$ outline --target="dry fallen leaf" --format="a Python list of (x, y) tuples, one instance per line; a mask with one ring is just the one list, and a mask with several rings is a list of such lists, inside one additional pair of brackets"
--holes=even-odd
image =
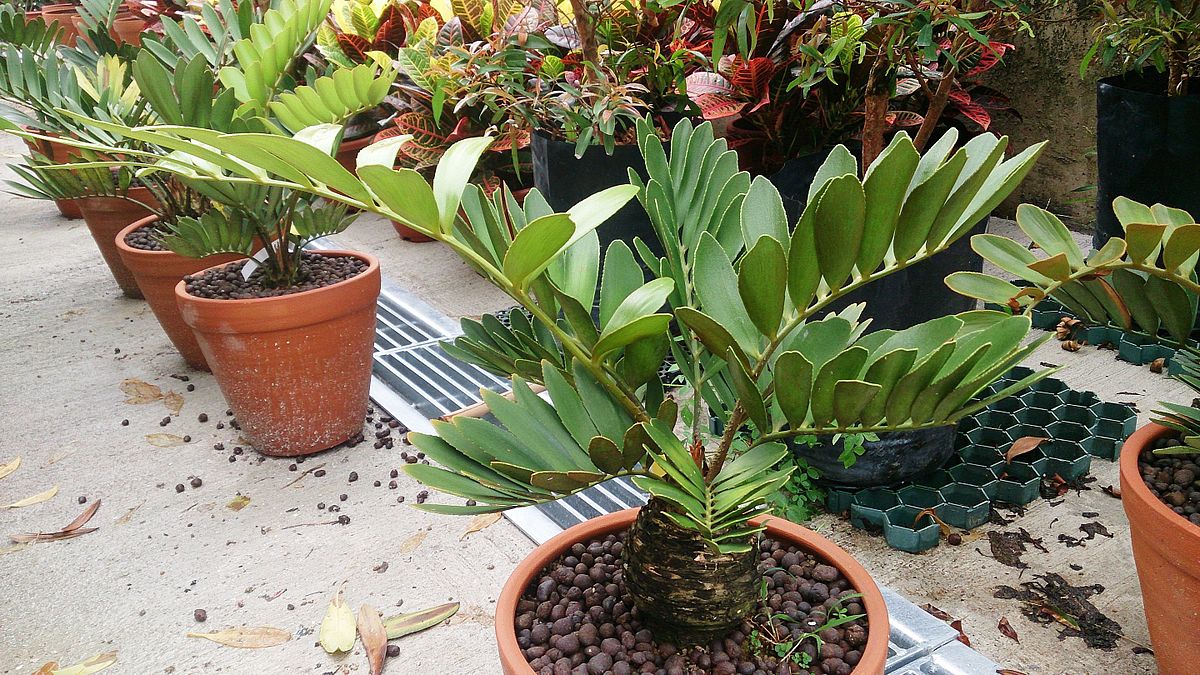
[(27, 543), (22, 543), (20, 544), (16, 544), (9, 546), (4, 547), (0, 547), (0, 555), (5, 555), (17, 552), (24, 549), (30, 545)]
[(0, 479), (1, 479), (13, 473), (20, 465), (22, 459), (18, 456), (9, 462), (0, 466)]
[(1007, 619), (1008, 618), (1002, 616), (998, 623), (998, 630), (1005, 636), (1019, 643), (1019, 638), (1017, 632), (1013, 628)]
[(172, 434), (160, 433), (146, 435), (146, 439), (151, 445), (162, 448), (174, 447), (185, 444), (184, 439), (180, 436)]
[(225, 506), (231, 510), (236, 512), (241, 510), (251, 502), (250, 498), (244, 495), (239, 494)]
[(1161, 357), (1150, 361), (1149, 368), (1152, 373), (1159, 374), (1163, 372), (1165, 365), (1165, 358)]
[(471, 534), (482, 530), (494, 524), (503, 516), (500, 512), (480, 514), (473, 518), (467, 528), (460, 537), (460, 540), (464, 539)]
[(0, 507), (0, 509), (9, 509), (20, 508), (40, 503), (48, 500), (56, 495), (59, 487), (55, 486), (47, 490), (37, 494)]
[(378, 611), (372, 607), (364, 604), (360, 608), (358, 616), (358, 632), (368, 657), (372, 675), (381, 675), (383, 668), (387, 646), (387, 635)]
[(398, 551), (400, 555), (405, 555), (411, 553), (419, 547), (427, 535), (427, 531), (421, 530), (408, 538), (401, 544)]
[(1085, 342), (1076, 340), (1067, 340), (1062, 342), (1061, 347), (1064, 350), (1070, 352), (1079, 352)]
[(96, 655), (78, 664), (53, 671), (54, 675), (90, 675), (105, 669), (113, 665), (117, 662), (117, 651), (112, 651)]
[(99, 528), (82, 528), (92, 518), (101, 505), (102, 500), (96, 500), (67, 526), (56, 532), (21, 533), (10, 535), (10, 540), (16, 543), (28, 543), (44, 541), (56, 541), (68, 539), (83, 535), (95, 531)]
[(158, 386), (136, 379), (131, 378), (123, 381), (120, 386), (120, 390), (127, 396), (123, 403), (132, 404), (143, 404), (155, 402), (163, 398), (163, 394), (161, 390)]
[(342, 591), (340, 588), (330, 601), (326, 614), (321, 624), (319, 632), (319, 642), (324, 650), (329, 654), (353, 649), (357, 631), (354, 614), (342, 598)]
[(166, 408), (174, 415), (178, 415), (183, 407), (185, 402), (182, 396), (178, 392), (170, 391), (163, 396), (163, 402)]
[(122, 516), (115, 521), (115, 524), (121, 525), (122, 524), (127, 524), (131, 519), (133, 515), (145, 502), (145, 499), (142, 502), (132, 507)]
[(1033, 450), (1043, 443), (1050, 440), (1044, 437), (1025, 436), (1020, 438), (1013, 442), (1010, 448), (1005, 455), (1006, 462), (1011, 462), (1017, 457)]
[(44, 664), (36, 671), (31, 675), (53, 675), (53, 673), (59, 669), (59, 664), (55, 661), (51, 661)]
[(263, 648), (276, 646), (289, 641), (292, 636), (288, 631), (271, 627), (235, 627), (207, 633), (198, 633), (190, 632), (185, 635), (189, 637), (202, 638), (227, 646), (241, 648)]
[(1010, 669), (998, 669), (995, 675), (1027, 675), (1024, 672)]
[(459, 602), (451, 602), (417, 611), (405, 613), (386, 618), (383, 622), (385, 627), (388, 640), (392, 640), (430, 628), (450, 618), (459, 610), (460, 606)]

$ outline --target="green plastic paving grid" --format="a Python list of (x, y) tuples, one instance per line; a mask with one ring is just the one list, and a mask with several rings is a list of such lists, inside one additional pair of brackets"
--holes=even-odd
[[(1172, 362), (1177, 348), (1168, 345), (1167, 337), (1162, 338), (1134, 331), (1127, 331), (1111, 326), (1092, 326), (1080, 330), (1076, 336), (1090, 345), (1109, 343), (1116, 346), (1119, 359), (1137, 365), (1146, 365), (1162, 357), (1167, 367), (1166, 372), (1171, 375), (1178, 374), (1179, 368)], [(1064, 316), (1080, 319), (1075, 314), (1053, 299), (1046, 298), (1031, 313), (1032, 327), (1043, 330), (1054, 331)], [(1200, 347), (1200, 340), (1193, 338), (1188, 340), (1188, 346)], [(984, 304), (987, 309), (1000, 310), (1000, 305)]]
[[(1129, 406), (1102, 401), (1092, 392), (1071, 390), (1063, 381), (1048, 377), (1020, 395), (1008, 397), (961, 421), (955, 441), (957, 452), (943, 467), (901, 487), (849, 491), (829, 489), (826, 506), (835, 513), (849, 512), (849, 520), (856, 528), (881, 528), (886, 542), (892, 547), (915, 554), (937, 546), (940, 539), (939, 524), (924, 511), (930, 511), (947, 524), (967, 531), (987, 522), (992, 501), (1026, 505), (1039, 497), (1042, 478), (1057, 475), (1069, 482), (1088, 473), (1093, 457), (1115, 461), (1122, 443), (1136, 429), (1137, 415)], [(1028, 436), (1042, 436), (1052, 439), (1007, 463), (1004, 455), (1015, 440)], [(990, 392), (999, 391), (1034, 371), (1020, 366), (992, 385)]]

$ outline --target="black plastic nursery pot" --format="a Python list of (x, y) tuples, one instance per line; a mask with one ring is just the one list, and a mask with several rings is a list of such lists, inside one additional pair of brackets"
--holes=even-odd
[(1121, 76), (1102, 79), (1097, 84), (1097, 219), (1093, 242), (1097, 249), (1114, 236), (1123, 236), (1123, 230), (1112, 209), (1113, 199), (1122, 196), (1146, 204), (1161, 203), (1200, 216), (1200, 123), (1200, 91), (1184, 96), (1167, 96), (1165, 75), (1132, 73)]
[(847, 469), (838, 458), (844, 448), (844, 438), (835, 443), (826, 442), (811, 447), (796, 443), (790, 443), (793, 454), (821, 472), (820, 483), (838, 487), (853, 488), (886, 487), (909, 481), (943, 466), (955, 452), (956, 426), (944, 426), (920, 430), (879, 434), (879, 441), (864, 441), (865, 452)]
[[(877, 280), (830, 305), (830, 311), (839, 311), (854, 303), (867, 303), (862, 318), (872, 318), (871, 330), (886, 329), (901, 330), (932, 319), (975, 309), (976, 302), (951, 290), (944, 282), (945, 277), (956, 271), (983, 271), (983, 259), (970, 248), (970, 236), (985, 232), (988, 220), (985, 216), (966, 234), (945, 250), (926, 260)], [(797, 222), (806, 203), (809, 190), (817, 171), (831, 150), (823, 151), (789, 160), (778, 172), (769, 178), (780, 193), (790, 222)]]
[[(646, 174), (644, 161), (637, 145), (617, 145), (609, 156), (601, 146), (590, 146), (579, 159), (575, 157), (575, 143), (553, 138), (541, 131), (535, 131), (531, 140), (531, 151), (535, 186), (556, 212), (565, 211), (578, 202), (604, 189), (629, 183), (628, 170), (632, 168), (645, 178)], [(605, 252), (612, 241), (622, 240), (632, 248), (634, 238), (639, 236), (658, 256), (663, 253), (648, 216), (638, 200), (633, 199), (597, 229), (601, 250)]]

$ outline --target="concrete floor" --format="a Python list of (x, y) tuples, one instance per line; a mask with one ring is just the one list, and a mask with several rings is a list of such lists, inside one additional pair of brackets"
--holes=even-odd
[[(331, 658), (315, 642), (328, 599), (342, 582), (351, 608), (366, 602), (390, 614), (456, 599), (463, 608), (448, 624), (398, 641), (401, 656), (388, 662), (387, 672), (415, 675), (497, 674), (491, 612), (502, 583), (532, 545), (505, 520), (463, 539), (467, 519), (424, 514), (396, 501), (401, 494), (411, 501), (421, 487), (402, 476), (395, 491), (387, 488), (389, 469), (399, 466), (398, 450), (373, 450), (369, 444), (308, 458), (299, 470), (324, 465), (326, 477), (289, 472), (289, 460), (260, 459), (250, 450), (234, 464), (213, 444), (237, 445), (237, 431), (215, 429), (226, 408), (211, 376), (186, 370), (144, 303), (121, 298), (81, 221), (65, 221), (50, 204), (0, 196), (10, 254), (0, 270), (0, 465), (19, 455), (22, 467), (0, 482), (0, 505), (58, 486), (58, 496), (38, 506), (0, 511), (0, 673), (29, 673), (51, 659), (65, 666), (116, 649), (119, 662), (105, 673), (213, 673), (368, 672), (362, 650)], [(1153, 657), (1132, 655), (1132, 646), (1148, 643), (1121, 505), (1097, 489), (1118, 482), (1115, 463), (1094, 462), (1095, 488), (1054, 507), (1038, 501), (1018, 524), (1046, 541), (1051, 553), (1030, 552), (1023, 575), (988, 558), (986, 536), (917, 556), (893, 551), (834, 516), (822, 516), (812, 524), (857, 556), (878, 581), (960, 618), (975, 647), (995, 661), (1027, 673), (1153, 673)], [(365, 217), (338, 240), (381, 257), (385, 274), (453, 317), (511, 305), (439, 245), (402, 243), (385, 222)], [(1121, 625), (1130, 641), (1109, 652), (1089, 650), (1077, 639), (1059, 642), (1056, 629), (1027, 622), (1015, 602), (992, 599), (992, 589), (1049, 571), (1107, 589), (1093, 601)], [(1090, 348), (1071, 355), (1051, 343), (1030, 359), (1067, 364), (1061, 377), (1075, 388), (1095, 390), (1104, 400), (1135, 401), (1144, 415), (1157, 399), (1188, 400), (1187, 388)], [(185, 635), (240, 625), (277, 627), (293, 633), (291, 642), (268, 649), (235, 649)], [(80, 496), (104, 503), (90, 524), (99, 530), (68, 541), (10, 546), (7, 534), (60, 529), (82, 511)], [(158, 423), (168, 412), (162, 404), (127, 405), (118, 385), (133, 377), (182, 394), (182, 412), (164, 429)], [(1067, 550), (1055, 541), (1059, 532), (1075, 533), (1083, 511), (1094, 511), (1115, 536)], [(191, 435), (189, 444), (163, 448), (149, 444), (146, 434)], [(339, 504), (351, 523), (336, 525), (317, 503)], [(995, 626), (1003, 615), (1017, 629), (1020, 644), (1002, 636)], [(14, 161), (20, 145), (0, 138), (0, 160)], [(240, 494), (251, 500), (240, 512), (226, 506)], [(200, 488), (174, 489), (195, 475), (204, 481)], [(195, 609), (207, 610), (207, 622), (195, 622)]]

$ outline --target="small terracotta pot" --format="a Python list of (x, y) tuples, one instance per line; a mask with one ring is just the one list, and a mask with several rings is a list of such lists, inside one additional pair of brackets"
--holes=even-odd
[(422, 234), (403, 224), (396, 221), (391, 221), (393, 227), (399, 236), (404, 240), (416, 243), (422, 243), (434, 241), (434, 239)]
[(103, 257), (124, 295), (131, 298), (143, 298), (142, 294), (134, 277), (119, 255), (115, 241), (117, 234), (131, 223), (141, 220), (153, 214), (147, 206), (155, 207), (156, 201), (149, 189), (139, 186), (128, 189), (128, 199), (116, 197), (89, 197), (77, 200), (85, 222)]
[(148, 24), (145, 20), (138, 16), (130, 14), (117, 16), (110, 31), (118, 44), (125, 43), (140, 47), (141, 43), (141, 35), (146, 29)]
[(1200, 528), (1166, 506), (1145, 485), (1138, 466), (1138, 456), (1160, 438), (1176, 433), (1166, 427), (1153, 423), (1141, 428), (1124, 443), (1120, 457), (1121, 500), (1130, 525), (1133, 553), (1141, 588), (1143, 604), (1155, 657), (1160, 673), (1188, 673), (1196, 670), (1195, 638), (1200, 634)]
[(175, 295), (175, 286), (186, 276), (217, 265), (227, 264), (240, 258), (232, 254), (216, 255), (198, 259), (185, 257), (171, 251), (155, 251), (136, 248), (126, 244), (126, 237), (135, 231), (158, 222), (158, 215), (152, 215), (128, 225), (116, 235), (114, 242), (123, 263), (133, 276), (139, 288), (167, 336), (189, 366), (198, 370), (209, 371), (208, 365), (193, 331), (183, 320)]
[[(78, 156), (79, 152), (67, 145), (39, 139), (25, 139), (24, 141), (31, 154), (37, 154), (48, 158), (56, 164), (68, 163), (73, 158)], [(61, 215), (69, 219), (79, 219), (83, 217), (76, 199), (55, 199), (54, 201)], [(22, 126), (24, 130), (30, 132), (37, 132), (37, 130)], [(40, 132), (44, 134), (49, 134), (49, 132)]]
[[(575, 544), (630, 529), (639, 509), (628, 509), (595, 518), (570, 528), (538, 547), (518, 565), (504, 586), (496, 606), (495, 625), (501, 665), (505, 675), (534, 675), (517, 642), (515, 620), (518, 601), (527, 588), (541, 575), (543, 569)], [(766, 517), (766, 535), (800, 547), (839, 570), (862, 597), (861, 601), (868, 616), (869, 629), (867, 642), (854, 672), (859, 675), (882, 675), (888, 654), (889, 623), (886, 605), (877, 585), (863, 567), (846, 552), (825, 538), (808, 529), (779, 518)]]
[(374, 135), (368, 135), (360, 138), (349, 140), (343, 140), (339, 147), (335, 157), (338, 162), (349, 172), (356, 175), (357, 161), (358, 153), (364, 148), (372, 144), (375, 139)]
[(75, 20), (78, 16), (79, 5), (72, 3), (56, 3), (43, 6), (41, 10), (41, 16), (44, 22), (48, 25), (54, 22), (58, 23), (61, 29), (60, 42), (67, 46), (74, 47), (79, 34), (76, 25)]
[(175, 287), (175, 296), (184, 322), (192, 328), (203, 354), (249, 442), (261, 453), (274, 456), (298, 456), (318, 452), (340, 444), (362, 430), (368, 402), (376, 319), (375, 306), (382, 285), (378, 260), (369, 254), (344, 251), (320, 251), (321, 256), (353, 256), (368, 262), (368, 270), (346, 281), (322, 288), (271, 298), (236, 300), (203, 299), (188, 294), (182, 280)]

